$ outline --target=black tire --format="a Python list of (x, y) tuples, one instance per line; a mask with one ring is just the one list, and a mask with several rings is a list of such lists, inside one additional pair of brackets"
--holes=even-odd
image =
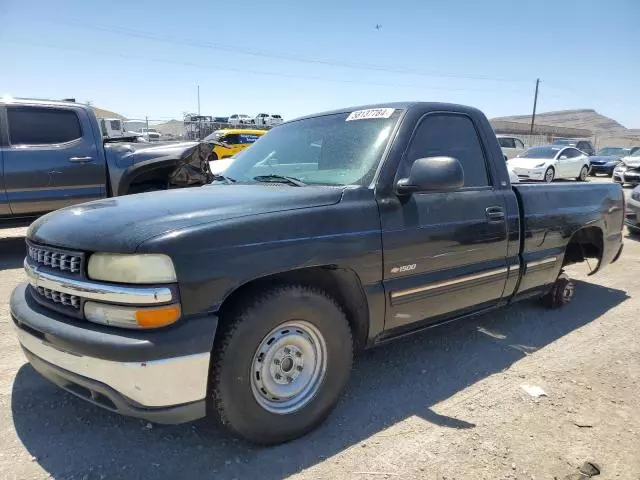
[(571, 302), (574, 290), (574, 285), (568, 277), (562, 272), (555, 281), (551, 290), (548, 294), (543, 297), (543, 302), (548, 308), (555, 309), (559, 308)]
[[(289, 285), (271, 289), (243, 301), (241, 305), (225, 314), (214, 347), (210, 380), (211, 400), (220, 422), (236, 434), (253, 443), (264, 445), (271, 445), (286, 442), (304, 435), (322, 423), (336, 405), (347, 382), (352, 365), (353, 347), (350, 327), (343, 311), (333, 298), (318, 289), (296, 285)], [(312, 325), (322, 334), (326, 347), (326, 372), (315, 394), (295, 412), (282, 414), (270, 412), (258, 402), (252, 388), (254, 380), (252, 367), (257, 350), (278, 326), (291, 321), (302, 321)]]
[(546, 183), (550, 183), (554, 180), (555, 176), (555, 171), (553, 167), (548, 167), (544, 175), (544, 180)]
[(578, 177), (575, 179), (578, 181), (585, 182), (587, 179), (589, 169), (587, 166), (583, 166), (580, 172)]

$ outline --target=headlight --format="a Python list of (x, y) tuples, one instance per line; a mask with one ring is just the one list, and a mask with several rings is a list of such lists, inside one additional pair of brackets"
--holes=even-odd
[(631, 197), (633, 200), (640, 201), (640, 190), (638, 189), (634, 189), (634, 190), (632, 193)]
[(180, 318), (181, 310), (179, 305), (169, 305), (149, 308), (143, 307), (130, 307), (86, 301), (84, 305), (84, 312), (86, 319), (92, 322), (106, 325), (127, 328), (158, 328), (172, 324)]
[(619, 164), (621, 165), (616, 166), (614, 170), (618, 172), (625, 172), (627, 170), (627, 166), (625, 165)]
[(95, 253), (89, 258), (88, 269), (88, 275), (91, 279), (122, 283), (140, 284), (161, 283), (168, 283), (176, 281), (175, 269), (171, 260), (167, 255), (159, 254), (125, 254)]
[(536, 164), (534, 168), (540, 168), (544, 166), (545, 164), (545, 162), (541, 163), (537, 165)]

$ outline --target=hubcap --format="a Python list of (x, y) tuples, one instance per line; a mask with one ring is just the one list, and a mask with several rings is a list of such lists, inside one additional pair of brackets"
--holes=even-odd
[(580, 176), (582, 180), (585, 180), (587, 176), (587, 170), (584, 166), (582, 170), (581, 169), (581, 174)]
[(317, 393), (325, 376), (327, 365), (327, 356), (325, 339), (319, 330), (307, 321), (289, 321), (279, 326), (264, 337), (254, 355), (251, 366), (251, 387), (255, 400), (266, 410), (273, 413), (282, 414), (292, 413), (304, 407)]
[(546, 182), (551, 182), (553, 179), (553, 171), (549, 169), (546, 173), (546, 174), (545, 178)]

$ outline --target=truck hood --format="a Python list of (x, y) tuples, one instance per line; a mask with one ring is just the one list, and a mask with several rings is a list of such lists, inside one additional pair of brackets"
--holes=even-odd
[(119, 197), (91, 202), (58, 210), (39, 218), (30, 226), (27, 237), (34, 242), (85, 251), (104, 251), (118, 253), (133, 253), (142, 242), (156, 236), (206, 223), (227, 220), (239, 217), (264, 214), (333, 204), (340, 201), (344, 187), (314, 186), (296, 187), (272, 184), (242, 185), (221, 185), (217, 184), (194, 188), (171, 190)]
[(629, 167), (635, 168), (640, 167), (640, 157), (636, 156), (628, 156), (630, 157), (625, 157), (621, 159), (624, 164)]

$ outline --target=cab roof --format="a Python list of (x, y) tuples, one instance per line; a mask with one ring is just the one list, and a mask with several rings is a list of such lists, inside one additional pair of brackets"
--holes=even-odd
[(74, 101), (64, 100), (51, 100), (47, 99), (25, 98), (19, 98), (8, 96), (0, 96), (0, 104), (28, 105), (58, 106), (68, 106), (70, 105), (86, 107), (87, 106)]
[(329, 115), (345, 113), (361, 110), (389, 108), (399, 109), (403, 110), (422, 109), (462, 112), (481, 112), (477, 109), (467, 106), (457, 104), (436, 102), (405, 101), (407, 102), (395, 102), (356, 106), (329, 111), (308, 115), (293, 119), (284, 123), (288, 123), (300, 120)]

